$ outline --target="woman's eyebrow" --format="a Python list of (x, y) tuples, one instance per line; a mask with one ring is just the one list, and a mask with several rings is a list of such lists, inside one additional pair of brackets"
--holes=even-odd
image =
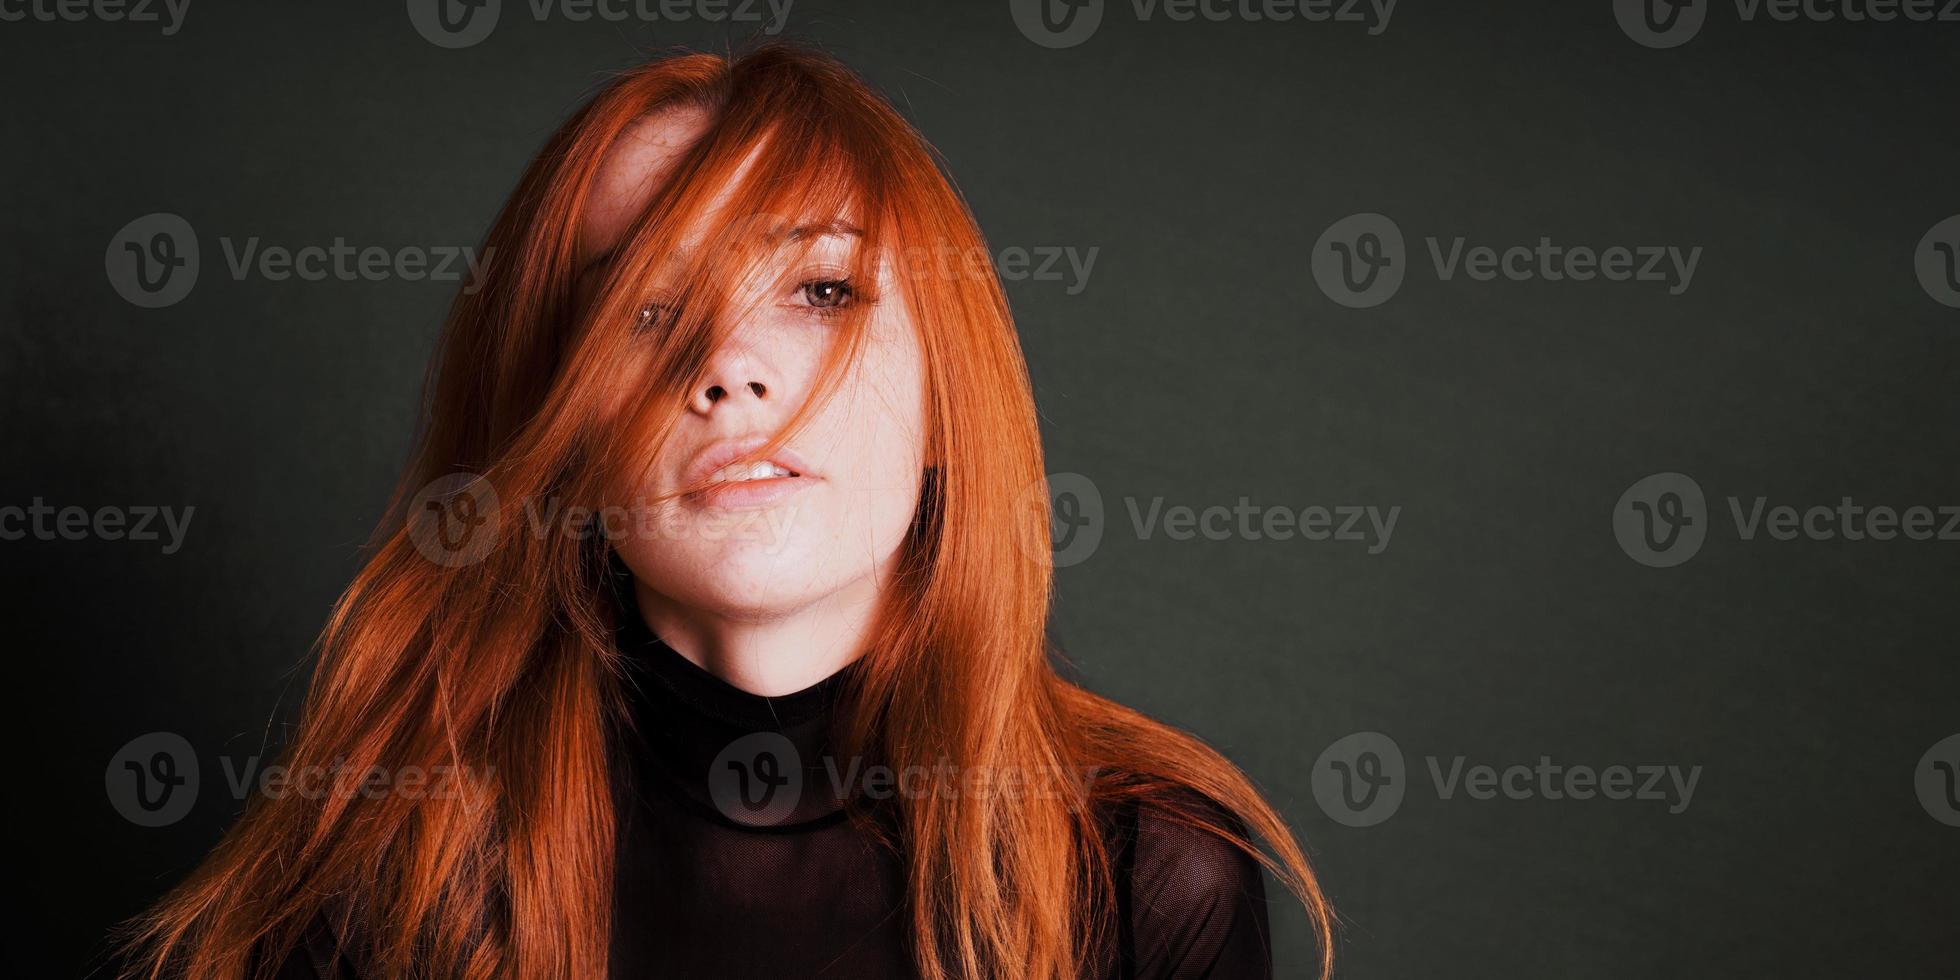
[(793, 229), (787, 237), (791, 242), (811, 237), (829, 236), (846, 237), (863, 237), (861, 229), (841, 221), (833, 221), (819, 224), (805, 225)]
[[(793, 242), (815, 237), (862, 237), (862, 230), (846, 222), (834, 221), (795, 227), (785, 238), (786, 241)], [(582, 282), (586, 276), (613, 260), (621, 250), (622, 245), (617, 243), (585, 260), (574, 274), (574, 283)]]

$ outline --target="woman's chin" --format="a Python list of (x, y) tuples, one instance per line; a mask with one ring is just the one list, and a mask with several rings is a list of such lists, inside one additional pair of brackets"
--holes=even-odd
[(663, 560), (642, 564), (627, 557), (636, 577), (662, 595), (669, 596), (687, 606), (725, 618), (742, 620), (766, 618), (807, 606), (832, 590), (813, 573), (838, 567), (836, 563), (792, 549), (768, 547), (759, 542), (727, 542), (708, 553), (691, 555), (685, 563), (673, 563), (671, 553)]

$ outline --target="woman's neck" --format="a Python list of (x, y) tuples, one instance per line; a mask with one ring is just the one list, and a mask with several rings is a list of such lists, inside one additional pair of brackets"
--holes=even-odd
[(740, 690), (766, 697), (777, 697), (807, 689), (853, 662), (869, 641), (878, 608), (878, 584), (869, 578), (805, 607), (766, 616), (734, 617), (683, 605), (634, 581), (635, 606), (651, 631), (667, 645), (698, 666)]

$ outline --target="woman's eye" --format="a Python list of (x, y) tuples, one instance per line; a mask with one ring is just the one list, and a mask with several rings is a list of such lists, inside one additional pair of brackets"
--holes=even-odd
[(667, 320), (670, 312), (661, 304), (657, 302), (649, 302), (642, 306), (638, 312), (635, 325), (637, 329), (652, 329)]
[(847, 279), (820, 279), (803, 283), (799, 288), (799, 294), (808, 305), (822, 309), (834, 309), (848, 305), (853, 297), (853, 290)]

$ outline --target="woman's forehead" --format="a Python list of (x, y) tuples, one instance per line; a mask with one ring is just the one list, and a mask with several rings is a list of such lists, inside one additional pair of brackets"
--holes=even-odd
[[(706, 133), (713, 121), (709, 111), (696, 107), (676, 107), (642, 116), (621, 133), (602, 160), (582, 210), (579, 234), (577, 266), (582, 272), (601, 265), (617, 248), (654, 195), (666, 185), (684, 154)], [(759, 214), (748, 216), (736, 233), (764, 235), (785, 246), (800, 243), (825, 249), (862, 236), (850, 215), (829, 219), (808, 218), (793, 222), (782, 216)], [(706, 205), (696, 227), (683, 234), (680, 245), (685, 248), (698, 244), (704, 228), (723, 226), (733, 196), (762, 155), (763, 144), (758, 142), (730, 174), (725, 184)]]

